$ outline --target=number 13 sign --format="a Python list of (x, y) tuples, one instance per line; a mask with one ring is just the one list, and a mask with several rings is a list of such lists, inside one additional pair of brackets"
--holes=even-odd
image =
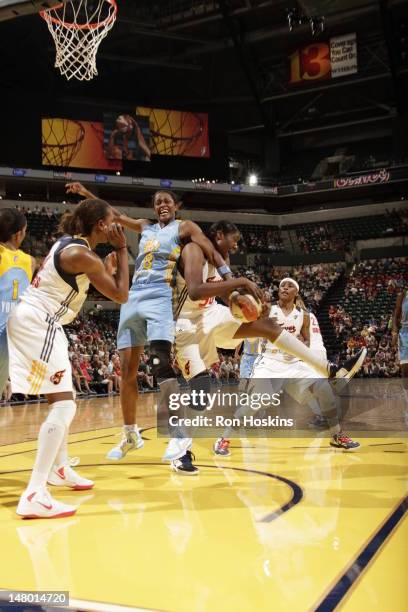
[(331, 78), (331, 70), (330, 47), (328, 43), (314, 43), (298, 50), (289, 57), (290, 61), (290, 84), (295, 84), (300, 82), (327, 79)]

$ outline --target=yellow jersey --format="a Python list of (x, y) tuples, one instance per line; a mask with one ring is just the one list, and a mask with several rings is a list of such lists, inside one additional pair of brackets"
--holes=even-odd
[(32, 257), (21, 250), (13, 250), (0, 243), (0, 331), (5, 327), (8, 316), (16, 304), (20, 296), (30, 284), (32, 277)]

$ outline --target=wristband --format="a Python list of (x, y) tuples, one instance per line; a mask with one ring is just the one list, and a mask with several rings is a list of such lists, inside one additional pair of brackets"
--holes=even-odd
[(222, 266), (218, 268), (217, 269), (218, 274), (223, 277), (224, 276), (228, 274), (232, 274), (232, 272), (229, 266), (225, 264), (225, 265)]

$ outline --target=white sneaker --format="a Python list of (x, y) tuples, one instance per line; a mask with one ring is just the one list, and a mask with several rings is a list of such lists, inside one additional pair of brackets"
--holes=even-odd
[(71, 516), (76, 513), (77, 508), (60, 502), (52, 498), (52, 497), (45, 487), (41, 487), (34, 491), (29, 492), (26, 490), (22, 495), (19, 501), (16, 511), (17, 514), (25, 519), (34, 518), (58, 518)]
[(138, 429), (134, 430), (136, 431), (123, 432), (121, 442), (107, 453), (106, 458), (114, 461), (118, 461), (124, 458), (128, 452), (138, 449), (142, 448), (144, 446), (144, 442)]
[(94, 484), (93, 481), (80, 476), (69, 464), (58, 467), (54, 465), (48, 478), (47, 483), (54, 486), (65, 486), (75, 490), (87, 490), (93, 488)]
[(192, 438), (171, 438), (168, 443), (166, 450), (162, 458), (162, 461), (174, 461), (184, 456), (188, 450), (190, 450), (192, 446)]

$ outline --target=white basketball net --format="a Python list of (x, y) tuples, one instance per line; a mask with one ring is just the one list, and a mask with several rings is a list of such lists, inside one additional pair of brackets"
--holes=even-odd
[(53, 8), (39, 12), (41, 16), (46, 22), (55, 42), (56, 52), (55, 67), (69, 80), (74, 77), (79, 80), (90, 80), (98, 74), (96, 66), (96, 56), (100, 43), (114, 25), (116, 19), (117, 7), (115, 0), (68, 0)]

